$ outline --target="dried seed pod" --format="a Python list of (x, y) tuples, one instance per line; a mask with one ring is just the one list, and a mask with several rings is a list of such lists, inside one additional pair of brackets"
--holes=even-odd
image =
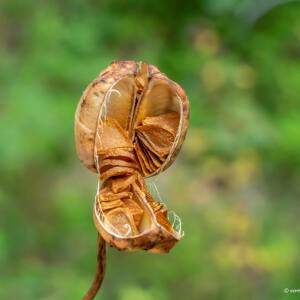
[[(132, 127), (154, 116), (158, 117), (166, 113), (173, 112), (178, 114), (179, 121), (176, 136), (168, 157), (161, 166), (147, 176), (151, 176), (169, 167), (176, 157), (185, 137), (188, 127), (189, 103), (184, 91), (178, 84), (171, 80), (158, 70), (155, 66), (128, 61), (117, 61), (108, 66), (86, 89), (83, 94), (78, 105), (75, 115), (75, 127), (76, 147), (78, 156), (82, 163), (92, 171), (97, 172), (94, 153), (95, 149), (95, 138), (98, 126), (99, 116), (106, 114), (106, 117), (118, 122), (118, 124), (128, 132), (133, 131)], [(164, 122), (164, 118), (159, 121), (154, 121), (155, 125)]]
[[(175, 159), (185, 138), (188, 126), (189, 105), (187, 97), (179, 85), (168, 78), (152, 65), (130, 61), (119, 61), (113, 63), (102, 72), (85, 90), (78, 105), (75, 116), (75, 128), (76, 148), (79, 159), (88, 169), (98, 173), (103, 185), (99, 184), (94, 206), (94, 221), (101, 238), (112, 246), (122, 250), (138, 250), (142, 249), (152, 252), (168, 252), (181, 237), (181, 230), (176, 230), (168, 218), (167, 208), (155, 200), (147, 189), (144, 178), (154, 176), (169, 167)], [(88, 293), (85, 299), (92, 299), (95, 294), (95, 288), (90, 288), (94, 293)], [(98, 282), (103, 276), (103, 270), (97, 273)], [(99, 243), (101, 252), (103, 253), (103, 243)]]

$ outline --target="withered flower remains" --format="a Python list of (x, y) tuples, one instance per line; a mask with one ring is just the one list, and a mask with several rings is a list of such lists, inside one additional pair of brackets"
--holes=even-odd
[(108, 66), (85, 90), (78, 105), (75, 116), (75, 134), (77, 154), (81, 162), (89, 169), (99, 174), (99, 182), (93, 210), (94, 222), (99, 233), (98, 242), (98, 264), (96, 276), (90, 289), (83, 299), (93, 299), (102, 282), (105, 266), (105, 242), (121, 250), (146, 250), (150, 252), (168, 252), (182, 236), (180, 220), (176, 227), (169, 219), (166, 206), (155, 199), (149, 191), (145, 182), (145, 178), (156, 175), (168, 168), (176, 158), (183, 142), (188, 128), (189, 102), (182, 88), (159, 71), (155, 66), (140, 62), (128, 61), (117, 61)]

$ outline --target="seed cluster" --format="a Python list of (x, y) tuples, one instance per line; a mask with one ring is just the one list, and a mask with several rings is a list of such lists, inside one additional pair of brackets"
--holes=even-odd
[(120, 250), (146, 250), (150, 252), (168, 252), (182, 236), (180, 219), (175, 214), (175, 220), (179, 224), (178, 229), (169, 221), (167, 207), (155, 199), (149, 191), (145, 182), (145, 178), (157, 175), (169, 167), (175, 159), (183, 142), (188, 128), (189, 102), (182, 88), (159, 71), (155, 66), (133, 61), (117, 61), (108, 66), (85, 90), (78, 105), (75, 116), (75, 133), (77, 154), (82, 163), (90, 170), (98, 173), (99, 181), (93, 212), (94, 221), (99, 235), (97, 272), (93, 284), (85, 296), (85, 300), (93, 299), (99, 289), (104, 275), (105, 263), (105, 242)]
[(98, 213), (102, 210), (105, 216), (105, 226), (110, 227), (110, 229), (120, 235), (131, 236), (141, 233), (147, 229), (149, 221), (152, 218), (146, 210), (143, 199), (147, 201), (155, 217), (156, 221), (167, 230), (171, 231), (172, 227), (167, 217), (167, 210), (164, 205), (156, 202), (148, 191), (144, 181), (144, 177), (156, 171), (163, 163), (166, 159), (174, 142), (179, 122), (179, 115), (175, 112), (171, 112), (152, 117), (147, 117), (138, 124), (134, 129), (134, 136), (133, 141), (130, 140), (128, 132), (123, 129), (118, 122), (112, 119), (105, 119), (100, 122), (99, 131), (99, 144), (97, 148), (97, 158), (100, 178), (103, 182), (102, 187), (98, 195), (96, 205)]

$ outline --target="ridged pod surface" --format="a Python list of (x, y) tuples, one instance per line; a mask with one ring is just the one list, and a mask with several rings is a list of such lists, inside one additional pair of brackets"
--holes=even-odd
[(143, 179), (159, 174), (171, 165), (175, 159), (182, 145), (188, 128), (189, 106), (188, 98), (180, 86), (158, 70), (155, 66), (140, 62), (128, 61), (116, 61), (106, 68), (85, 90), (78, 105), (75, 115), (75, 135), (77, 155), (82, 163), (90, 170), (99, 174), (99, 182), (93, 210), (94, 221), (99, 235), (99, 254), (101, 249), (102, 257), (98, 256), (98, 273), (93, 286), (84, 299), (92, 299), (100, 285), (103, 277), (104, 267), (100, 260), (104, 261), (105, 250), (104, 243), (106, 242), (120, 250), (146, 250), (152, 252), (168, 252), (182, 236), (180, 219), (175, 215), (174, 220), (176, 224), (171, 224), (166, 206), (154, 199)]

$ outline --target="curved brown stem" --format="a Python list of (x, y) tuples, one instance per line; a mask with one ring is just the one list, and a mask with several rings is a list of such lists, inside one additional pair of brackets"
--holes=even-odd
[(95, 276), (92, 284), (88, 291), (82, 299), (83, 300), (89, 300), (94, 299), (102, 283), (104, 276), (105, 269), (106, 253), (105, 240), (100, 236), (102, 235), (98, 234), (98, 248), (97, 263), (97, 267)]

